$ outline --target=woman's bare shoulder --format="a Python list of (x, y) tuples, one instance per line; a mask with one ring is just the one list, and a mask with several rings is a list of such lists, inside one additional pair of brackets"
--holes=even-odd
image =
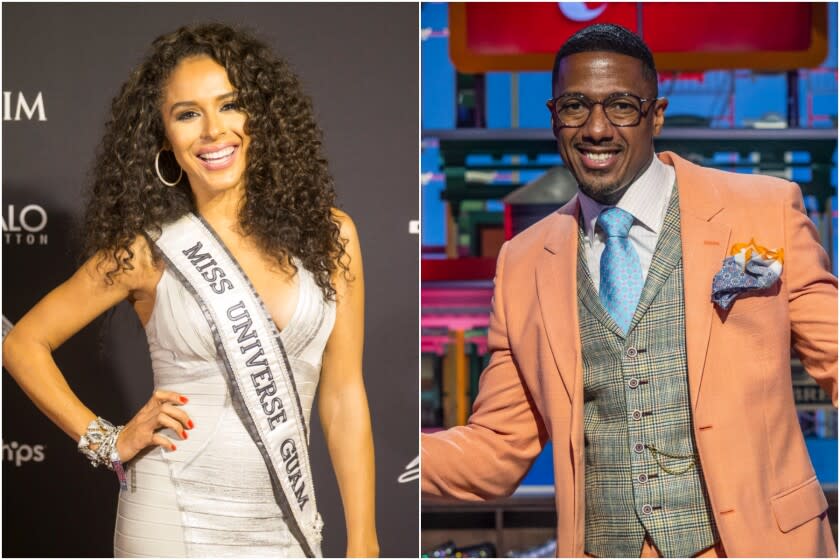
[(163, 260), (156, 256), (155, 251), (149, 239), (144, 234), (138, 234), (127, 248), (111, 249), (100, 250), (83, 265), (94, 277), (107, 284), (118, 284), (131, 293), (153, 294), (164, 268)]
[(358, 233), (354, 222), (348, 213), (334, 207), (332, 211), (334, 219), (340, 230), (339, 235), (344, 251), (339, 260), (339, 265), (333, 273), (333, 281), (340, 300), (348, 289), (356, 289), (363, 292), (363, 281), (362, 256)]
[(349, 214), (340, 209), (333, 207), (331, 211), (335, 221), (338, 225), (340, 229), (340, 236), (349, 241), (356, 240), (358, 235), (357, 233), (355, 224)]

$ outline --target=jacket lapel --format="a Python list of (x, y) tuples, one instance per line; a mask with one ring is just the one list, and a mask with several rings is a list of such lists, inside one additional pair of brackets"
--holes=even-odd
[(663, 152), (659, 156), (662, 161), (675, 167), (677, 184), (679, 190), (684, 281), (687, 363), (692, 409), (696, 409), (702, 380), (712, 324), (714, 307), (711, 301), (711, 287), (713, 277), (720, 268), (729, 248), (731, 228), (723, 218), (723, 205), (714, 182), (714, 175), (700, 167), (690, 163), (670, 152)]
[(672, 192), (663, 225), (659, 233), (659, 237), (638, 304), (631, 321), (629, 328), (631, 330), (639, 323), (663, 286), (679, 263), (682, 255), (678, 203), (679, 198), (678, 189)]
[(577, 229), (578, 201), (576, 196), (553, 215), (554, 224), (545, 239), (543, 251), (539, 258), (536, 268), (537, 293), (541, 315), (555, 364), (560, 374), (570, 400), (573, 399), (578, 379), (578, 358), (580, 351), (576, 285)]

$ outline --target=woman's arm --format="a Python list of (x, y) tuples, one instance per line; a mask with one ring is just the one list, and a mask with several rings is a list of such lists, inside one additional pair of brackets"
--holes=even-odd
[[(96, 415), (81, 402), (69, 386), (52, 357), (53, 351), (105, 311), (130, 296), (135, 297), (140, 293), (154, 294), (154, 287), (161, 271), (155, 269), (148, 244), (140, 235), (132, 248), (135, 256), (132, 261), (134, 269), (114, 275), (112, 283), (107, 282), (105, 272), (111, 267), (110, 263), (102, 263), (100, 255), (92, 257), (66, 281), (46, 295), (20, 320), (3, 341), (3, 365), (37, 407), (74, 440), (78, 441)], [(119, 437), (118, 449), (123, 461), (127, 461), (148, 442), (140, 440), (152, 438), (146, 431), (137, 436), (136, 423)], [(163, 401), (174, 403), (181, 396), (160, 393), (157, 398), (163, 408)], [(154, 433), (154, 443), (171, 447), (171, 441)], [(178, 410), (178, 415), (188, 420), (185, 413)], [(174, 420), (169, 424), (177, 425)]]
[(347, 240), (345, 248), (349, 262), (349, 281), (340, 270), (335, 276), (336, 298), (336, 322), (325, 351), (319, 388), (318, 405), (329, 452), (337, 478), (344, 508), (347, 531), (347, 557), (378, 557), (379, 549), (375, 524), (375, 473), (373, 444), (369, 409), (362, 374), (362, 360), (364, 325), (364, 282), (361, 257), (357, 233), (350, 217), (339, 211), (334, 211), (341, 225), (341, 237)]

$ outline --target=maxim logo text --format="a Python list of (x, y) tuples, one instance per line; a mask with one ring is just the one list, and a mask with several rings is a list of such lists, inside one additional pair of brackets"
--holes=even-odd
[(42, 92), (38, 92), (36, 97), (32, 101), (28, 101), (22, 92), (3, 91), (3, 121), (20, 121), (22, 115), (28, 120), (33, 120), (37, 115), (37, 121), (47, 121)]

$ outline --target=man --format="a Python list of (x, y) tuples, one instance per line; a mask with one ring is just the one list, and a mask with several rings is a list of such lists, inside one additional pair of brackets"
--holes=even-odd
[[(837, 401), (837, 279), (827, 272), (828, 260), (804, 211), (798, 186), (775, 178), (732, 174), (696, 166), (671, 153), (653, 154), (653, 139), (662, 129), (667, 100), (658, 98), (656, 72), (649, 48), (635, 35), (615, 25), (593, 25), (572, 36), (557, 54), (553, 75), (552, 124), (562, 159), (579, 183), (579, 193), (570, 203), (508, 242), (499, 254), (488, 342), (492, 352), (468, 425), (422, 437), (422, 491), (467, 500), (491, 499), (513, 492), (548, 439), (553, 441), (559, 556), (625, 557), (630, 556), (836, 556), (824, 494), (815, 476), (794, 410), (789, 353), (792, 344), (810, 375)], [(753, 242), (752, 251), (739, 253), (753, 265), (781, 266), (780, 278), (767, 287), (742, 293), (730, 306), (712, 301), (712, 283), (734, 244)]]

